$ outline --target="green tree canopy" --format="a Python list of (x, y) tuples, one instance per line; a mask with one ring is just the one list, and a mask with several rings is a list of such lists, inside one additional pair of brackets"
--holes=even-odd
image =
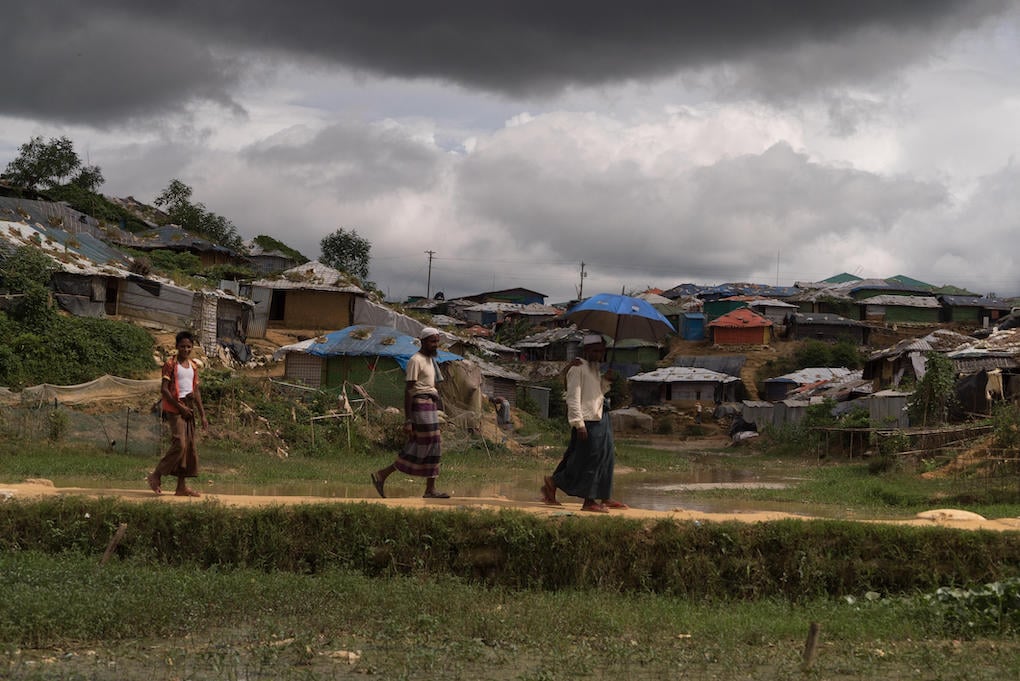
[(347, 231), (341, 227), (327, 236), (320, 241), (321, 255), (320, 261), (329, 266), (357, 277), (364, 282), (368, 278), (369, 270), (371, 243), (366, 239), (358, 235), (356, 230)]
[(89, 192), (95, 193), (98, 189), (106, 181), (100, 168), (95, 165), (82, 167), (77, 175), (71, 180), (71, 184), (76, 186)]
[(201, 203), (193, 203), (191, 199), (193, 192), (192, 188), (178, 179), (173, 179), (166, 188), (155, 200), (155, 204), (165, 210), (173, 223), (178, 225), (187, 231), (204, 237), (216, 243), (238, 251), (243, 250), (243, 242), (232, 222), (226, 218), (210, 211)]
[(40, 136), (36, 136), (19, 148), (19, 155), (9, 163), (4, 173), (4, 177), (13, 184), (30, 189), (46, 188), (63, 185), (65, 180), (81, 167), (81, 160), (73, 148), (73, 143), (68, 137), (51, 138), (47, 141)]

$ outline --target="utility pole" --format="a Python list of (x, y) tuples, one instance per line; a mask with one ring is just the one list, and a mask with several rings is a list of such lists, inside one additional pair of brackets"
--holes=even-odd
[(436, 252), (432, 250), (428, 250), (424, 252), (429, 256), (428, 265), (427, 290), (426, 299), (431, 299), (431, 269), (433, 257)]
[(578, 290), (578, 300), (583, 300), (583, 284), (584, 280), (587, 276), (585, 269), (586, 264), (582, 261), (580, 264), (580, 284)]

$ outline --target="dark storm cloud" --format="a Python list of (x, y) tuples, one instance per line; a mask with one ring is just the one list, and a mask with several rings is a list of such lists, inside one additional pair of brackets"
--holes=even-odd
[[(516, 96), (555, 93), (573, 85), (587, 86), (660, 77), (723, 63), (737, 69), (728, 84), (761, 93), (773, 88), (782, 94), (825, 81), (830, 84), (876, 76), (928, 55), (950, 37), (1001, 10), (1005, 0), (972, 3), (949, 0), (889, 0), (752, 2), (741, 0), (716, 1), (603, 3), (584, 1), (491, 3), (466, 0), (447, 2), (362, 2), (254, 0), (250, 2), (99, 0), (79, 4), (39, 0), (4, 10), (13, 46), (0, 67), (0, 76), (18, 96), (5, 98), (3, 112), (96, 122), (175, 107), (195, 98), (229, 103), (242, 64), (224, 56), (305, 59), (375, 75), (403, 78), (433, 78), (470, 88)], [(882, 37), (865, 49), (857, 39)], [(754, 68), (768, 63), (767, 74)]]
[(3, 9), (5, 58), (0, 59), (0, 79), (6, 96), (0, 99), (0, 114), (70, 123), (102, 124), (137, 117), (179, 112), (196, 100), (212, 101), (237, 111), (229, 94), (242, 72), (237, 58), (216, 55), (193, 35), (116, 12), (90, 11), (85, 3), (59, 3), (60, 9), (49, 8), (50, 3), (20, 3)]

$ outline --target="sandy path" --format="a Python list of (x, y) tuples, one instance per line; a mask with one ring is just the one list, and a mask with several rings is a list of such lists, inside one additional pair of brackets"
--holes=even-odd
[[(307, 496), (273, 496), (208, 494), (200, 498), (178, 497), (167, 493), (157, 496), (147, 489), (57, 488), (49, 480), (30, 480), (22, 483), (0, 483), (0, 499), (30, 499), (57, 496), (115, 497), (124, 500), (187, 504), (208, 501), (239, 507), (282, 506), (321, 503), (372, 503), (401, 508), (445, 510), (454, 509), (481, 509), (493, 511), (511, 509), (549, 516), (573, 515), (595, 519), (607, 516), (581, 512), (579, 502), (567, 500), (562, 507), (553, 507), (538, 502), (523, 502), (501, 497), (463, 497), (446, 500), (427, 500), (417, 497), (391, 498), (334, 498)], [(920, 513), (912, 519), (860, 521), (919, 526), (936, 526), (970, 530), (1020, 531), (1020, 518), (987, 519), (973, 513), (952, 509), (937, 509)], [(782, 519), (810, 519), (804, 516), (775, 512), (733, 513), (710, 513), (684, 509), (665, 511), (629, 509), (611, 512), (616, 516), (638, 519), (672, 519), (680, 521), (722, 522), (726, 521), (764, 522)]]

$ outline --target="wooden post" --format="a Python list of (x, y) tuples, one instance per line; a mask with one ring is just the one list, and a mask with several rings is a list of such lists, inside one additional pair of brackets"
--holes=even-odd
[(99, 565), (105, 565), (108, 561), (124, 536), (128, 527), (127, 523), (121, 523), (111, 539), (101, 560)]
[(803, 662), (802, 667), (804, 671), (808, 670), (813, 666), (817, 653), (817, 648), (820, 626), (818, 622), (811, 622), (803, 654)]

